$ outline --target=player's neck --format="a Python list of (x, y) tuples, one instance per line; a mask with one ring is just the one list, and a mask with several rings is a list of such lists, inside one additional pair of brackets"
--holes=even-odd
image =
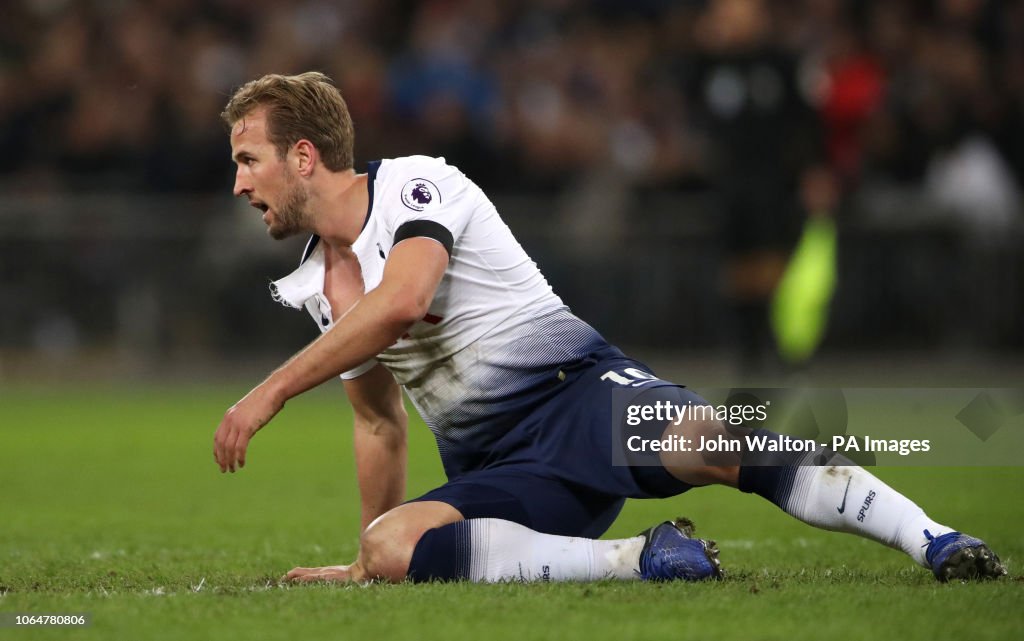
[(350, 171), (331, 174), (329, 180), (317, 190), (318, 195), (314, 204), (316, 215), (315, 232), (329, 245), (347, 249), (354, 243), (362, 229), (368, 206), (368, 194), (366, 186), (367, 175), (363, 174), (358, 175)]

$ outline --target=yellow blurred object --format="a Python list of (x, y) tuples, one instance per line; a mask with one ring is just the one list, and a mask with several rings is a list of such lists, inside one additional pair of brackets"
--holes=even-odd
[(797, 363), (807, 360), (819, 346), (827, 326), (829, 307), (835, 288), (836, 272), (837, 235), (834, 220), (829, 216), (815, 216), (808, 219), (802, 235), (777, 288), (772, 302), (771, 321), (780, 355), (786, 362)]

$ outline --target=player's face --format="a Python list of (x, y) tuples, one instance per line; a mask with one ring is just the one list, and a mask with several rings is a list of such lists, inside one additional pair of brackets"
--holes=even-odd
[(263, 219), (268, 228), (268, 232), (274, 239), (282, 239), (311, 229), (308, 207), (309, 194), (286, 158), (281, 158), (273, 144), (267, 138), (265, 113), (264, 109), (257, 109), (234, 124), (231, 134), (232, 156), (237, 165), (236, 178), (233, 192), (237, 196), (245, 195), (252, 206), (264, 212)]

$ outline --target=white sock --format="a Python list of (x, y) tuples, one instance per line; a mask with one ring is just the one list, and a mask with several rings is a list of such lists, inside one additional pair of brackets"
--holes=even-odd
[(645, 541), (643, 536), (616, 540), (599, 540), (543, 534), (511, 521), (489, 518), (461, 521), (460, 527), (451, 530), (451, 535), (457, 538), (456, 548), (464, 560), (460, 572), (463, 578), (478, 582), (517, 581), (588, 581), (604, 579), (634, 579), (639, 577), (639, 556)]
[(953, 530), (930, 519), (919, 506), (859, 466), (814, 466), (804, 465), (797, 468), (790, 493), (780, 505), (786, 512), (807, 523), (828, 530), (854, 533), (905, 552), (919, 564), (926, 568), (925, 551), (928, 541), (923, 533), (927, 529), (933, 537)]

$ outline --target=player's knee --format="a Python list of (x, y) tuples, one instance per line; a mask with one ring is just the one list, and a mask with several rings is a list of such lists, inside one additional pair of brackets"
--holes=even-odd
[(397, 582), (404, 580), (408, 571), (409, 562), (416, 544), (423, 532), (422, 528), (403, 527), (400, 523), (391, 522), (372, 525), (360, 536), (360, 562), (368, 577)]
[(667, 428), (666, 433), (672, 433), (686, 439), (687, 450), (701, 452), (707, 462), (712, 463), (721, 457), (715, 454), (728, 454), (733, 448), (732, 443), (738, 441), (737, 435), (730, 432), (722, 421), (712, 418), (698, 418), (685, 418), (677, 424), (673, 423)]
[(666, 429), (665, 436), (672, 436), (675, 443), (683, 443), (685, 447), (662, 453), (661, 460), (668, 471), (685, 482), (695, 485), (722, 484), (735, 486), (742, 449), (742, 442), (735, 430), (729, 430), (722, 421), (713, 418), (687, 417), (680, 422), (670, 424)]
[(725, 427), (722, 421), (712, 418), (685, 418), (679, 422), (678, 429), (682, 434), (687, 436), (692, 439), (702, 438), (706, 440), (710, 440), (726, 435)]

